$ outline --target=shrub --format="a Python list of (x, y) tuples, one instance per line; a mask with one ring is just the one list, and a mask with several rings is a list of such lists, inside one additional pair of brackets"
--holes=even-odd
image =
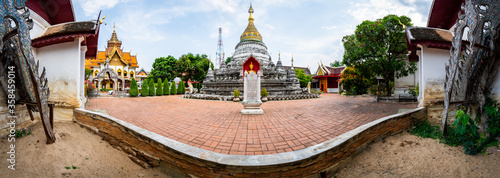
[(170, 86), (168, 82), (169, 81), (165, 81), (164, 83), (163, 90), (163, 95), (169, 95), (170, 93)]
[(172, 81), (171, 85), (170, 94), (171, 95), (175, 95), (177, 91), (176, 89), (175, 82), (176, 81)]
[(261, 90), (261, 97), (267, 97), (268, 95), (268, 93), (266, 89), (264, 88), (262, 89)]
[(197, 87), (199, 93), (200, 91), (201, 93), (202, 83), (197, 83)]
[(163, 94), (163, 84), (161, 78), (158, 78), (156, 93), (157, 96), (162, 96)]
[(233, 94), (235, 98), (238, 98), (240, 96), (240, 92), (236, 89), (236, 91), (235, 89)]
[(479, 144), (478, 142), (480, 138), (480, 136), (478, 132), (478, 128), (475, 124), (473, 119), (461, 109), (459, 109), (456, 115), (456, 119), (453, 125), (456, 129), (454, 133), (456, 137), (457, 135), (459, 139), (459, 140), (464, 148), (466, 154), (473, 155), (478, 154), (476, 153), (480, 152), (479, 148)]
[(138, 92), (138, 88), (136, 80), (133, 78), (132, 77), (131, 84), (130, 88), (129, 93), (131, 97), (137, 97), (139, 93)]
[(114, 89), (109, 89), (103, 88), (99, 90), (102, 91), (110, 91)]
[(351, 95), (362, 94), (366, 93), (369, 84), (368, 79), (367, 79), (363, 77), (362, 78), (361, 71), (359, 71), (355, 68), (350, 67), (346, 67), (342, 72), (341, 78), (338, 84), (342, 84), (346, 92), (346, 95)]
[(179, 83), (177, 91), (177, 94), (182, 94), (180, 95), (185, 94), (185, 85), (183, 81), (181, 80)]
[(155, 86), (154, 79), (151, 79), (149, 82), (149, 87), (148, 85), (149, 91), (149, 96), (154, 96), (155, 94)]
[(149, 84), (147, 79), (145, 79), (142, 84), (141, 91), (141, 96), (142, 96), (144, 97), (149, 95), (149, 93), (148, 84)]

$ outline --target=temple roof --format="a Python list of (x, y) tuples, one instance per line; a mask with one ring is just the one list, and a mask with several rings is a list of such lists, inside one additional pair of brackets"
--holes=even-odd
[[(307, 67), (300, 67), (294, 66), (293, 65), (294, 69), (299, 69), (304, 70), (304, 74), (307, 75), (311, 75), (310, 69)], [(283, 66), (281, 67), (285, 70), (290, 70), (292, 66)]]
[(408, 39), (412, 41), (417, 40), (435, 41), (446, 42), (451, 42), (453, 38), (453, 37), (452, 33), (448, 30), (439, 29), (435, 28), (421, 27), (408, 27), (407, 33), (408, 37)]
[(250, 7), (248, 11), (250, 15), (248, 20), (249, 22), (246, 29), (245, 30), (240, 37), (240, 42), (249, 40), (253, 40), (263, 42), (261, 34), (258, 31), (254, 25), (253, 21), (254, 21), (252, 14), (254, 13), (254, 11), (252, 7), (252, 5), (250, 5)]
[(36, 38), (32, 40), (32, 46), (36, 47), (38, 48), (57, 43), (73, 41), (75, 37), (83, 36), (88, 37), (97, 35), (98, 31), (98, 23), (95, 21), (82, 21), (80, 22), (70, 22), (54, 25), (49, 27), (42, 36)]
[(462, 0), (434, 0), (429, 14), (427, 26), (430, 27), (445, 29), (450, 29), (455, 23), (458, 17), (458, 13), (461, 11), (461, 5), (466, 1)]
[(49, 1), (45, 0), (27, 0), (26, 7), (32, 10), (50, 24), (53, 25), (67, 22), (71, 22), (75, 21), (75, 17), (73, 8), (71, 0), (53, 0)]
[(115, 29), (114, 29), (111, 37), (108, 41), (108, 45), (106, 50), (104, 51), (98, 51), (96, 58), (86, 58), (90, 61), (85, 63), (86, 67), (87, 68), (100, 66), (100, 64), (105, 64), (106, 60), (116, 54), (119, 56), (120, 61), (121, 61), (130, 67), (134, 68), (138, 68), (137, 55), (132, 55), (131, 52), (124, 52), (122, 48), (121, 47), (122, 42), (118, 40)]
[(108, 41), (108, 47), (113, 46), (116, 44), (117, 47), (120, 47), (122, 43), (117, 37), (117, 35), (115, 31), (115, 24), (113, 27), (113, 32), (111, 37)]

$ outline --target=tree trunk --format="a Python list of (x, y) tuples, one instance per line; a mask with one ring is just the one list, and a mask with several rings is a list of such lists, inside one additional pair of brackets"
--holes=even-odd
[(389, 88), (390, 84), (390, 82), (387, 78), (385, 81), (386, 89), (387, 91), (386, 96), (391, 96), (391, 89)]

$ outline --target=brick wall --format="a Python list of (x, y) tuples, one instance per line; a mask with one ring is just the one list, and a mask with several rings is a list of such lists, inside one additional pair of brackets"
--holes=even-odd
[(223, 177), (227, 176), (244, 177), (277, 177), (281, 176), (300, 177), (315, 177), (321, 174), (331, 176), (355, 155), (360, 153), (368, 144), (399, 132), (410, 127), (413, 120), (417, 119), (421, 120), (426, 118), (426, 108), (418, 108), (405, 113), (388, 116), (359, 127), (326, 142), (298, 151), (268, 155), (249, 156), (229, 155), (216, 153), (187, 145), (161, 136), (112, 117), (81, 109), (74, 109), (74, 121), (92, 130), (115, 147), (129, 154), (130, 159), (144, 167), (159, 167), (167, 174), (177, 177), (187, 177), (191, 176), (206, 177)]

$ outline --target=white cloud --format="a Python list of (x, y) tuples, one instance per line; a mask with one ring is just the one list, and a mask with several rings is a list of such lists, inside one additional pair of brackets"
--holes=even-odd
[(406, 5), (397, 0), (369, 0), (369, 2), (357, 3), (352, 6), (348, 12), (351, 15), (360, 22), (366, 20), (375, 20), (383, 17), (389, 14), (405, 15), (411, 18), (414, 25), (417, 26), (426, 26), (426, 15), (420, 13), (417, 9), (414, 0), (406, 0)]
[(323, 26), (320, 28), (327, 30), (335, 30), (339, 27), (335, 26)]
[(84, 12), (85, 16), (95, 16), (101, 10), (108, 9), (112, 8), (119, 3), (122, 2), (129, 1), (127, 0), (77, 0), (77, 1), (82, 8)]

